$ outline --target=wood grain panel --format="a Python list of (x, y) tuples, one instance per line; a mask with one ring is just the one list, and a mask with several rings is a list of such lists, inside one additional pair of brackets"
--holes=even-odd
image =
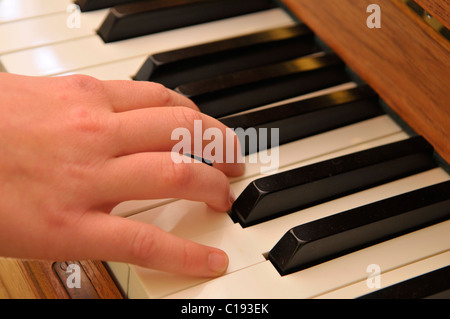
[(415, 0), (422, 8), (438, 20), (448, 29), (450, 29), (450, 0)]
[(17, 298), (26, 299), (36, 298), (38, 294), (33, 283), (31, 278), (29, 276), (28, 272), (18, 260), (6, 258), (2, 258), (0, 261), (0, 299), (13, 299)]
[[(410, 10), (398, 0), (320, 0), (284, 0), (283, 2), (303, 21), (307, 24), (366, 82), (371, 85), (391, 108), (419, 134), (423, 135), (446, 161), (450, 163), (450, 76), (450, 44)], [(366, 10), (371, 3), (378, 3), (381, 8), (381, 29), (369, 29), (365, 23), (369, 14)]]

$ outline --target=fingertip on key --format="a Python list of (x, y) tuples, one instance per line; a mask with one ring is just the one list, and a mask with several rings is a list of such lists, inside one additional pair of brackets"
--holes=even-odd
[(213, 252), (209, 254), (208, 259), (209, 267), (211, 271), (217, 275), (221, 275), (225, 272), (228, 267), (228, 256), (223, 252)]

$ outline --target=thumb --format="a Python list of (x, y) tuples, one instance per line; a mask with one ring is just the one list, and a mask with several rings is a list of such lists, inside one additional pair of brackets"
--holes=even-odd
[(88, 258), (130, 263), (144, 267), (174, 273), (202, 277), (215, 277), (223, 274), (228, 266), (228, 257), (222, 250), (202, 245), (176, 236), (166, 232), (152, 225), (126, 219), (121, 217), (108, 215), (104, 213), (94, 213), (85, 215), (84, 227), (79, 227), (77, 231), (77, 251)]

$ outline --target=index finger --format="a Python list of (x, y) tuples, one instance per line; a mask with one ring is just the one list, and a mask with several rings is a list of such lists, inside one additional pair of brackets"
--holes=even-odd
[(108, 81), (104, 81), (104, 89), (109, 98), (112, 107), (115, 112), (123, 112), (137, 109), (166, 106), (182, 106), (191, 108), (199, 112), (199, 110), (195, 103), (186, 97), (158, 83), (144, 81), (110, 80)]

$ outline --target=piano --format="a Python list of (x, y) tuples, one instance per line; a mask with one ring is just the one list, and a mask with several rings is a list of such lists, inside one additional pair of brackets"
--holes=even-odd
[[(231, 259), (226, 275), (212, 279), (185, 277), (112, 261), (42, 261), (1, 259), (0, 280), (6, 298), (134, 298), (191, 299), (414, 298), (448, 298), (450, 289), (448, 268), (450, 264), (450, 197), (449, 184), (450, 142), (450, 44), (447, 40), (450, 9), (447, 1), (411, 0), (338, 0), (228, 1), (204, 0), (183, 1), (69, 0), (1, 0), (0, 5), (0, 69), (5, 72), (37, 76), (85, 74), (104, 80), (115, 79), (162, 81), (173, 70), (174, 88), (185, 93), (226, 124), (280, 128), (279, 162), (276, 170), (261, 172), (261, 163), (248, 163), (243, 177), (229, 179), (238, 199), (230, 212), (218, 214), (201, 203), (177, 199), (127, 201), (114, 208), (111, 214), (155, 225), (179, 236), (224, 249)], [(196, 84), (218, 81), (229, 74), (248, 75), (257, 69), (262, 76), (206, 89)], [(66, 287), (67, 268), (72, 262), (81, 266), (82, 289)], [(368, 26), (369, 4), (379, 4), (380, 28)], [(183, 61), (201, 71), (195, 81), (182, 80)], [(236, 108), (222, 113), (221, 101), (235, 101)], [(260, 99), (263, 94), (252, 95), (251, 91), (272, 93)], [(146, 25), (145, 18), (160, 21)], [(186, 21), (178, 21), (177, 15), (187, 16)], [(247, 156), (264, 150), (248, 150)], [(259, 198), (251, 195), (260, 190)], [(295, 46), (294, 53), (285, 53)]]

